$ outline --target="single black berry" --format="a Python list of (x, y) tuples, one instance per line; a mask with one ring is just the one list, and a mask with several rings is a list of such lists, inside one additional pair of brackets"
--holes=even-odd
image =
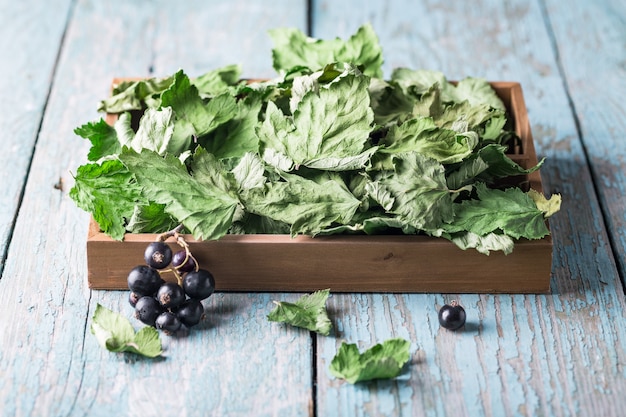
[(184, 273), (186, 272), (190, 272), (196, 269), (196, 264), (193, 257), (187, 254), (187, 251), (181, 250), (173, 254), (171, 265), (179, 271)]
[(149, 296), (145, 296), (138, 299), (135, 308), (135, 317), (145, 324), (155, 327), (155, 322), (158, 316), (164, 312), (163, 308), (160, 304), (154, 297)]
[(127, 281), (130, 290), (135, 293), (142, 296), (155, 294), (164, 281), (159, 274), (157, 270), (145, 265), (139, 265), (131, 270), (128, 276)]
[(164, 242), (153, 242), (148, 245), (144, 253), (144, 257), (146, 264), (156, 269), (162, 269), (168, 266), (172, 259), (172, 251), (170, 247)]
[(183, 324), (189, 327), (197, 325), (201, 320), (204, 315), (204, 307), (201, 301), (196, 299), (189, 299), (182, 304), (179, 308), (174, 311), (176, 315)]
[(195, 299), (202, 300), (210, 296), (215, 291), (215, 283), (213, 275), (208, 270), (200, 269), (197, 271), (193, 271), (186, 274), (183, 279), (183, 288), (188, 297)]
[(185, 294), (182, 287), (180, 287), (177, 283), (169, 282), (165, 282), (158, 290), (156, 296), (157, 299), (164, 308), (169, 309), (177, 307), (181, 305), (186, 299)]
[(180, 328), (182, 323), (176, 316), (176, 315), (170, 312), (165, 312), (161, 314), (156, 318), (156, 328), (163, 330), (167, 334), (173, 334), (177, 332)]
[(445, 328), (451, 330), (457, 330), (465, 324), (466, 318), (466, 313), (463, 307), (459, 305), (453, 301), (450, 305), (446, 304), (439, 310), (438, 317), (440, 325)]

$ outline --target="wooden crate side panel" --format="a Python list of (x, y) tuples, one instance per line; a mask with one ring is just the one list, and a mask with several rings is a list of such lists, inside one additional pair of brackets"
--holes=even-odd
[[(218, 241), (198, 242), (189, 237), (190, 248), (202, 267), (210, 270), (215, 276), (217, 289), (221, 291), (311, 291), (326, 287), (336, 292), (446, 292), (524, 292), (539, 293), (548, 291), (551, 265), (551, 241), (547, 239), (539, 242), (520, 241), (511, 255), (496, 253), (486, 256), (472, 250), (464, 251), (446, 240), (416, 236), (355, 236), (320, 238), (298, 237), (293, 239), (283, 235), (261, 236), (228, 236)], [(119, 242), (102, 237), (88, 242), (88, 263), (90, 287), (102, 289), (126, 289), (126, 277), (131, 268), (143, 262), (143, 252), (148, 241), (138, 240)], [(172, 250), (179, 249), (178, 244), (171, 242)], [(168, 274), (165, 279), (174, 279), (174, 275)]]

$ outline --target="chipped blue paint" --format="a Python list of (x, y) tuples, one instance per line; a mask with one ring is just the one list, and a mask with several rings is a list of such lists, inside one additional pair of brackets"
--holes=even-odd
[[(618, 270), (624, 275), (623, 255), (626, 251), (624, 147), (619, 145), (625, 130), (621, 93), (624, 89), (624, 2), (613, 0), (559, 2), (554, 0), (448, 2), (312, 2), (311, 17), (304, 1), (291, 2), (229, 1), (170, 3), (59, 1), (43, 3), (15, 2), (2, 6), (0, 39), (10, 39), (9, 59), (0, 61), (0, 91), (15, 92), (23, 101), (14, 106), (3, 92), (3, 140), (20, 140), (9, 163), (0, 163), (1, 178), (17, 178), (5, 186), (0, 221), (0, 250), (14, 233), (0, 281), (0, 301), (5, 319), (0, 322), (0, 416), (101, 416), (137, 414), (144, 410), (179, 415), (298, 415), (397, 416), (545, 416), (620, 415), (626, 390), (626, 307)], [(95, 102), (107, 92), (111, 77), (166, 74), (183, 67), (191, 76), (219, 65), (242, 62), (246, 77), (271, 77), (267, 28), (284, 25), (305, 28), (310, 16), (313, 34), (324, 37), (347, 36), (365, 21), (372, 21), (385, 51), (385, 73), (400, 65), (441, 70), (452, 79), (470, 75), (521, 81), (538, 152), (548, 158), (542, 170), (545, 192), (562, 192), (564, 209), (550, 221), (555, 245), (551, 295), (407, 294), (332, 294), (329, 305), (335, 333), (312, 342), (309, 332), (265, 321), (274, 299), (296, 299), (300, 294), (217, 294), (206, 302), (209, 320), (184, 340), (163, 339), (167, 359), (157, 362), (103, 351), (89, 332), (89, 320), (97, 301), (130, 315), (124, 292), (91, 291), (86, 287), (85, 240), (87, 217), (61, 192), (52, 187), (60, 176), (68, 187), (86, 147), (71, 134), (74, 126), (96, 117)], [(396, 380), (351, 385), (332, 377), (327, 367), (343, 339), (363, 349), (392, 337), (405, 337), (411, 341), (412, 361)], [(437, 308), (457, 298), (469, 313), (464, 330), (452, 333), (438, 327)], [(33, 157), (17, 224), (10, 224), (17, 212), (17, 199)], [(168, 388), (154, 395), (166, 380)]]
[(2, 25), (0, 29), (0, 47), (3, 63), (0, 69), (0, 112), (3, 116), (0, 120), (0, 131), (2, 135), (3, 151), (0, 155), (0, 165), (3, 179), (12, 179), (3, 183), (0, 192), (0, 275), (4, 266), (10, 237), (12, 233), (16, 214), (19, 209), (21, 195), (28, 176), (28, 170), (37, 139), (38, 131), (43, 115), (57, 56), (71, 8), (71, 0), (60, 0), (49, 4), (33, 2), (2, 2)]
[[(370, 20), (380, 37), (389, 71), (389, 64), (439, 69), (451, 78), (477, 74), (492, 79), (521, 80), (539, 154), (549, 159), (542, 170), (545, 192), (561, 192), (564, 198), (563, 211), (551, 221), (555, 243), (552, 294), (535, 296), (459, 296), (463, 302), (479, 312), (478, 326), (452, 336), (427, 326), (437, 321), (427, 320), (448, 297), (427, 296), (430, 314), (423, 312), (413, 324), (418, 342), (425, 352), (425, 360), (411, 375), (416, 388), (410, 393), (399, 391), (400, 397), (411, 395), (415, 415), (452, 415), (552, 415), (617, 414), (613, 407), (623, 402), (616, 392), (624, 388), (623, 369), (618, 363), (625, 359), (623, 296), (607, 233), (621, 240), (624, 229), (623, 194), (615, 184), (623, 184), (623, 158), (618, 150), (591, 165), (600, 171), (605, 161), (620, 161), (607, 169), (612, 199), (605, 200), (615, 225), (606, 230), (584, 153), (617, 148), (609, 143), (597, 143), (602, 134), (618, 139), (614, 132), (606, 132), (608, 122), (577, 106), (579, 121), (592, 119), (591, 126), (599, 124), (598, 134), (580, 139), (568, 96), (574, 90), (572, 98), (586, 104), (604, 96), (579, 87), (589, 80), (584, 60), (572, 58), (564, 71), (579, 83), (565, 91), (558, 53), (585, 54), (591, 50), (580, 45), (586, 38), (573, 36), (571, 29), (584, 19), (578, 9), (593, 9), (596, 20), (585, 19), (585, 30), (601, 38), (613, 33), (608, 45), (614, 45), (623, 29), (617, 22), (624, 17), (624, 4), (610, 1), (589, 3), (580, 0), (569, 10), (569, 4), (552, 1), (545, 7), (542, 2), (505, 2), (484, 1), (461, 4), (387, 2), (383, 4), (320, 4), (315, 8), (313, 34), (320, 35), (333, 31), (342, 37), (350, 34), (365, 20)], [(614, 131), (623, 131), (624, 107), (617, 105), (611, 119)], [(448, 22), (483, 22), (484, 26), (471, 29)], [(416, 307), (405, 305), (404, 316), (412, 318)], [(434, 384), (421, 386), (425, 372)], [(389, 335), (376, 326), (377, 339)], [(608, 20), (610, 29), (599, 32), (600, 25)], [(462, 400), (445, 395), (459, 390)], [(621, 70), (613, 68), (612, 80), (621, 75)], [(608, 58), (593, 61), (602, 67)], [(424, 396), (416, 395), (417, 388), (425, 390)], [(607, 380), (621, 387), (607, 387)], [(369, 311), (370, 316), (377, 317), (381, 313)], [(338, 392), (332, 391), (327, 395), (333, 398)], [(625, 77), (614, 83), (621, 86)], [(398, 297), (413, 299), (413, 294)]]

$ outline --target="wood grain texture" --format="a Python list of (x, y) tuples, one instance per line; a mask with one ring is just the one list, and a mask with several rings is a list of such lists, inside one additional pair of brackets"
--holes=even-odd
[[(626, 389), (626, 307), (614, 253), (623, 254), (623, 148), (618, 141), (623, 130), (624, 106), (619, 96), (624, 84), (624, 5), (619, 0), (557, 2), (552, 0), (464, 1), (313, 2), (313, 35), (325, 37), (346, 36), (367, 20), (372, 21), (385, 50), (387, 73), (398, 65), (442, 70), (452, 80), (468, 75), (521, 82), (539, 155), (548, 157), (541, 174), (545, 191), (563, 193), (563, 209), (551, 222), (555, 244), (551, 295), (403, 294), (333, 294), (328, 302), (335, 333), (312, 341), (308, 332), (265, 321), (273, 299), (294, 300), (300, 294), (218, 293), (205, 302), (210, 318), (185, 340), (163, 338), (167, 358), (155, 362), (101, 350), (88, 329), (96, 303), (130, 314), (125, 292), (88, 290), (85, 245), (88, 217), (68, 199), (71, 174), (83, 160), (88, 146), (73, 135), (73, 128), (96, 117), (96, 102), (107, 94), (112, 77), (162, 75), (183, 67), (192, 76), (219, 65), (242, 62), (246, 76), (272, 76), (265, 28), (287, 25), (306, 28), (306, 2), (221, 1), (151, 2), (98, 1), (11, 3), (0, 0), (0, 28), (2, 49), (13, 59), (0, 62), (3, 77), (16, 65), (18, 77), (0, 80), (4, 102), (17, 90), (29, 99), (3, 109), (0, 125), (26, 141), (17, 145), (27, 154), (38, 140), (0, 284), (0, 405), (0, 416), (84, 416), (136, 415), (143, 410), (183, 416), (201, 415), (500, 416), (622, 416)], [(343, 339), (363, 349), (396, 335), (411, 340), (411, 361), (398, 379), (351, 386), (331, 376), (327, 367)], [(446, 332), (437, 325), (437, 308), (453, 299), (459, 300), (469, 315), (464, 331)], [(70, 7), (74, 7), (53, 80), (51, 62), (59, 51), (61, 30)], [(14, 192), (0, 199), (10, 218), (15, 215)], [(9, 166), (27, 166), (10, 158), (0, 164), (5, 179)], [(9, 178), (26, 178), (26, 168), (19, 168)], [(604, 208), (614, 251), (601, 212)], [(62, 177), (64, 190), (54, 188)]]
[[(318, 381), (318, 410), (339, 409), (342, 415), (377, 415), (393, 409), (390, 415), (618, 415), (623, 402), (619, 393), (626, 388), (622, 365), (626, 354), (624, 343), (623, 292), (583, 148), (558, 68), (561, 63), (552, 45), (541, 2), (412, 2), (392, 1), (384, 3), (360, 3), (358, 8), (349, 3), (316, 2), (313, 18), (314, 36), (347, 36), (369, 19), (382, 40), (387, 75), (394, 66), (442, 70), (451, 80), (468, 75), (519, 81), (523, 87), (538, 154), (548, 158), (541, 172), (546, 193), (562, 192), (563, 208), (551, 223), (555, 244), (551, 295), (545, 296), (360, 295), (336, 295), (338, 323), (351, 323), (342, 337), (370, 344), (404, 331), (419, 350), (418, 363), (410, 367), (410, 384), (405, 378), (373, 388), (369, 386), (353, 387), (331, 379)], [(475, 321), (462, 333), (439, 331), (435, 317), (438, 306), (452, 298), (459, 298)], [(318, 374), (322, 376), (340, 341), (332, 339), (321, 339)], [(568, 7), (564, 3), (552, 19), (580, 24), (580, 16), (570, 18)], [(382, 316), (394, 323), (371, 326)], [(612, 118), (618, 118), (624, 107), (616, 106)], [(562, 27), (563, 40), (567, 37), (566, 27)], [(349, 309), (356, 302), (362, 309)], [(587, 23), (602, 26), (601, 20)], [(588, 93), (597, 98), (599, 91)]]
[(0, 188), (0, 274), (3, 268), (8, 244), (28, 172), (45, 106), (58, 52), (71, 8), (71, 0), (57, 0), (46, 3), (34, 1), (23, 1), (17, 2), (1, 0), (0, 5), (0, 14), (2, 21), (0, 28), (0, 115), (0, 139), (3, 145), (3, 150), (0, 154), (0, 177), (5, 180)]
[(624, 140), (626, 129), (626, 110), (623, 105), (626, 88), (626, 3), (622, 1), (591, 2), (579, 0), (566, 5), (557, 1), (546, 1), (545, 7), (553, 42), (560, 59), (563, 78), (579, 125), (581, 137), (603, 208), (607, 229), (611, 237), (622, 278), (626, 277), (626, 163), (626, 147)]
[[(489, 257), (474, 251), (463, 251), (447, 240), (420, 236), (340, 236), (318, 237), (300, 236), (293, 238), (287, 235), (228, 235), (217, 241), (198, 241), (187, 235), (186, 239), (195, 258), (222, 279), (215, 284), (218, 291), (287, 291), (311, 292), (325, 287), (335, 292), (446, 292), (454, 289), (463, 293), (547, 293), (550, 289), (552, 244), (550, 237), (537, 241), (522, 241), (517, 243), (514, 254), (491, 253)], [(156, 234), (130, 235), (122, 242), (116, 241), (100, 232), (89, 237), (87, 244), (89, 286), (95, 289), (122, 289), (127, 287), (127, 272), (136, 265), (136, 260), (141, 258), (147, 244), (158, 239)], [(504, 282), (501, 277), (506, 274), (509, 278)], [(110, 259), (120, 259), (113, 265)], [(460, 277), (459, 271), (469, 271)], [(456, 259), (453, 264), (446, 259)]]
[[(584, 308), (561, 303), (544, 296), (398, 294), (334, 294), (328, 303), (335, 326), (334, 337), (318, 338), (318, 415), (327, 415), (338, 409), (335, 415), (367, 416), (378, 415), (440, 416), (445, 415), (479, 416), (536, 415), (619, 415), (616, 411), (622, 404), (623, 375), (619, 365), (622, 344), (618, 333), (624, 330), (597, 306)], [(357, 343), (362, 350), (392, 337), (403, 337), (411, 341), (411, 360), (398, 378), (390, 381), (376, 381), (354, 385), (335, 379), (327, 369), (341, 342)], [(457, 299), (467, 311), (467, 322), (464, 329), (454, 332), (440, 328), (437, 317), (438, 308)], [(601, 329), (595, 332), (589, 331), (592, 326)]]
[[(266, 315), (273, 307), (272, 301), (281, 294), (228, 294), (218, 293), (204, 301), (207, 318), (192, 330), (186, 339), (161, 336), (165, 352), (163, 360), (146, 360), (134, 356), (112, 354), (100, 348), (92, 336), (85, 337), (81, 388), (75, 393), (74, 408), (67, 415), (78, 414), (104, 416), (118, 415), (174, 415), (187, 416), (204, 415), (219, 416), (232, 415), (237, 416), (258, 415), (263, 416), (308, 415), (311, 404), (311, 347), (309, 333), (266, 321)], [(126, 303), (127, 291), (101, 292), (98, 301), (113, 309), (130, 315), (133, 309)]]
[[(72, 133), (74, 128), (97, 117), (97, 101), (107, 95), (111, 79), (119, 74), (144, 76), (151, 72), (167, 71), (160, 66), (182, 66), (201, 56), (213, 62), (210, 69), (243, 57), (254, 71), (269, 73), (266, 50), (257, 50), (254, 44), (243, 40), (265, 36), (265, 27), (286, 24), (304, 27), (307, 15), (303, 3), (274, 2), (283, 15), (245, 1), (252, 23), (233, 31), (232, 24), (247, 12), (233, 0), (226, 2), (188, 2), (177, 12), (170, 2), (78, 1), (70, 22), (47, 105), (22, 204), (0, 284), (0, 300), (6, 314), (0, 323), (0, 416), (136, 415), (139, 408), (157, 406), (164, 415), (308, 415), (311, 405), (311, 340), (308, 332), (293, 332), (265, 321), (271, 303), (269, 295), (254, 294), (219, 295), (209, 302), (209, 309), (216, 312), (207, 325), (185, 340), (165, 340), (168, 358), (158, 363), (102, 351), (88, 330), (96, 302), (128, 313), (125, 294), (118, 292), (91, 291), (87, 288), (85, 245), (89, 216), (77, 209), (67, 194), (72, 184), (71, 175), (82, 162), (88, 145)], [(234, 32), (240, 55), (211, 56), (218, 44), (211, 39), (226, 39)], [(162, 52), (160, 42), (149, 48), (149, 39), (171, 40), (177, 45)], [(63, 191), (52, 187), (61, 177), (65, 184)]]

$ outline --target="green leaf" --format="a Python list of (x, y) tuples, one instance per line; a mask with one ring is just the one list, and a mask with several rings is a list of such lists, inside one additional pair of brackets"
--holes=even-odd
[(263, 162), (257, 154), (249, 152), (244, 155), (232, 171), (236, 181), (239, 185), (239, 190), (246, 190), (256, 188), (263, 187), (267, 179), (264, 174), (265, 172), (265, 168)]
[(364, 74), (375, 77), (382, 77), (382, 49), (379, 44), (378, 38), (371, 25), (367, 24), (359, 28), (357, 32), (345, 41), (339, 38), (328, 40), (310, 38), (297, 28), (282, 28), (270, 30), (269, 34), (274, 44), (272, 51), (273, 65), (277, 71), (286, 71), (295, 67), (303, 66), (315, 71), (322, 68), (330, 63), (339, 62), (345, 62), (364, 66)]
[(406, 234), (416, 234), (418, 231), (414, 228), (408, 226), (398, 218), (389, 216), (385, 217), (381, 216), (377, 218), (375, 214), (368, 213), (361, 216), (356, 214), (353, 224), (330, 227), (319, 232), (314, 236), (321, 236), (337, 234), (354, 233), (364, 233), (370, 235), (383, 234), (387, 234), (391, 231), (400, 231)]
[[(226, 233), (302, 233), (314, 235), (340, 233), (421, 233), (448, 238), (463, 247), (486, 253), (492, 250), (509, 250), (511, 236), (541, 235), (542, 229), (524, 230), (521, 224), (533, 229), (540, 221), (527, 222), (533, 214), (518, 207), (521, 203), (506, 192), (504, 202), (486, 192), (472, 193), (476, 183), (503, 186), (540, 168), (542, 161), (534, 167), (521, 166), (507, 152), (518, 139), (503, 105), (488, 81), (470, 77), (451, 84), (441, 72), (396, 68), (389, 80), (382, 79), (382, 51), (371, 25), (363, 26), (349, 39), (313, 40), (297, 29), (277, 29), (269, 33), (274, 43), (273, 64), (280, 73), (274, 80), (250, 82), (241, 79), (241, 66), (231, 65), (215, 69), (191, 80), (181, 69), (170, 77), (120, 82), (99, 109), (120, 114), (112, 128), (102, 120), (78, 127), (74, 132), (92, 143), (87, 158), (94, 163), (79, 167), (76, 184), (70, 193), (78, 206), (90, 212), (105, 232), (119, 240), (128, 232), (158, 232), (180, 222), (197, 238), (217, 239)], [(558, 197), (548, 200), (530, 192), (525, 198), (533, 203), (538, 218), (550, 216), (560, 208)], [(507, 206), (497, 223), (488, 218), (498, 213), (497, 203)], [(476, 219), (482, 212), (487, 220)]]
[(437, 127), (431, 117), (408, 120), (400, 125), (395, 125), (390, 128), (388, 134), (380, 143), (385, 146), (380, 149), (380, 153), (395, 154), (406, 152), (416, 152), (442, 163), (458, 163), (471, 154), (477, 143), (471, 136), (460, 134), (454, 131)]
[(232, 234), (290, 234), (290, 227), (288, 224), (266, 217), (247, 212), (242, 209), (237, 209), (233, 218), (233, 224), (229, 232)]
[(144, 201), (141, 197), (141, 188), (136, 182), (134, 177), (119, 160), (107, 160), (100, 164), (88, 164), (78, 167), (74, 186), (70, 191), (69, 195), (81, 209), (91, 213), (101, 230), (116, 240), (122, 240), (125, 232), (125, 220), (132, 216), (136, 203)]
[(162, 155), (168, 152), (178, 155), (184, 150), (185, 143), (183, 146), (170, 143), (174, 132), (174, 128), (173, 113), (171, 108), (166, 107), (159, 110), (150, 108), (146, 110), (140, 120), (138, 130), (128, 145), (138, 153), (143, 149), (151, 150)]
[(207, 104), (200, 96), (198, 91), (181, 69), (176, 73), (172, 85), (162, 93), (161, 100), (162, 107), (171, 107), (176, 115), (176, 122), (173, 140), (177, 144), (180, 151), (188, 149), (194, 137), (198, 137), (208, 134), (237, 115), (237, 105), (235, 99), (227, 92), (210, 99)]
[(235, 117), (225, 123), (220, 125), (216, 129), (199, 139), (199, 144), (219, 159), (235, 157), (240, 157), (248, 152), (258, 152), (259, 148), (259, 139), (256, 132), (257, 126), (259, 123), (259, 115), (263, 103), (259, 94), (252, 94), (244, 99), (237, 102), (237, 108)]
[(491, 251), (501, 251), (505, 254), (510, 254), (514, 248), (514, 240), (509, 236), (499, 233), (489, 233), (483, 236), (477, 234), (472, 232), (461, 232), (449, 237), (451, 241), (464, 250), (471, 248), (475, 249), (480, 253), (487, 255), (489, 255)]
[(242, 200), (247, 211), (274, 219), (291, 225), (291, 234), (313, 234), (335, 222), (343, 224), (349, 223), (360, 203), (344, 185), (330, 179), (320, 183), (292, 174), (283, 174), (284, 181), (267, 183), (264, 188), (255, 188), (244, 191), (241, 195)]
[(548, 199), (542, 194), (535, 190), (531, 189), (528, 192), (529, 197), (534, 201), (538, 209), (544, 213), (544, 217), (546, 218), (550, 217), (560, 210), (561, 204), (561, 198), (560, 194), (554, 194)]
[(489, 166), (485, 173), (488, 177), (486, 178), (503, 178), (511, 176), (527, 174), (531, 173), (539, 169), (543, 165), (543, 160), (539, 162), (536, 166), (526, 169), (522, 167), (510, 158), (506, 153), (506, 147), (494, 144), (490, 144), (479, 150), (476, 156), (480, 158)]
[(491, 109), (488, 105), (484, 104), (472, 105), (469, 102), (466, 101), (445, 106), (444, 110), (440, 112), (438, 116), (434, 118), (435, 124), (443, 128), (454, 130), (461, 133), (469, 131), (483, 131), (482, 126), (492, 118), (502, 116), (499, 111)]
[(332, 327), (326, 308), (326, 302), (329, 296), (330, 290), (326, 289), (302, 296), (295, 303), (274, 301), (276, 307), (268, 315), (268, 320), (274, 322), (283, 322), (296, 327), (304, 328), (323, 335), (328, 335)]
[(135, 335), (134, 342), (130, 345), (128, 350), (132, 352), (131, 348), (136, 348), (135, 353), (152, 358), (162, 355), (162, 347), (158, 331), (154, 328), (150, 326), (145, 326), (138, 331)]
[(259, 129), (258, 134), (265, 147), (274, 150), (263, 157), (270, 164), (275, 154), (282, 155), (292, 160), (296, 168), (302, 165), (319, 169), (342, 170), (350, 170), (362, 167), (366, 164), (373, 151), (364, 149), (372, 129), (373, 113), (369, 106), (368, 77), (348, 75), (320, 89), (318, 93), (311, 91), (305, 94), (293, 116), (293, 120), (283, 114), (273, 102), (268, 103), (265, 120)]
[(492, 108), (505, 111), (506, 109), (503, 103), (491, 85), (485, 79), (471, 77), (467, 77), (460, 81), (453, 90), (454, 100), (456, 102), (468, 101), (470, 105), (486, 105)]
[(359, 382), (380, 379), (389, 379), (398, 376), (401, 372), (403, 367), (408, 361), (410, 357), (409, 350), (410, 346), (410, 342), (401, 338), (394, 338), (386, 341), (381, 344), (377, 344), (364, 352), (360, 353), (356, 344), (348, 344), (343, 342), (337, 353), (332, 360), (329, 369), (332, 374), (338, 378), (344, 379), (348, 382), (353, 384)]
[(401, 87), (405, 93), (419, 99), (421, 95), (430, 92), (434, 87), (442, 91), (442, 101), (451, 101), (451, 93), (453, 86), (449, 84), (444, 74), (438, 71), (424, 70), (415, 70), (401, 67), (396, 68), (392, 71), (391, 80)]
[(182, 223), (197, 239), (217, 239), (227, 233), (232, 222), (233, 214), (239, 201), (232, 191), (231, 184), (235, 183), (234, 179), (215, 158), (203, 151), (195, 153), (193, 162), (196, 168), (191, 176), (186, 167), (174, 156), (162, 157), (153, 152), (145, 150), (139, 154), (129, 149), (120, 155), (121, 160), (135, 176), (142, 189), (142, 193), (147, 200), (167, 205), (165, 211)]
[(198, 90), (200, 95), (204, 97), (212, 97), (228, 91), (233, 86), (239, 82), (242, 71), (241, 65), (233, 64), (212, 70), (192, 80), (193, 85), (195, 85)]
[(131, 81), (124, 81), (115, 87), (111, 97), (100, 102), (98, 111), (110, 113), (120, 113), (132, 110), (140, 110), (146, 107), (158, 107), (158, 96), (172, 84), (173, 77), (165, 78), (151, 78), (143, 80)]
[[(395, 121), (401, 123), (412, 116), (414, 105), (414, 100), (406, 95), (402, 89), (394, 82), (388, 82), (378, 78), (372, 78), (370, 84), (369, 89), (371, 106), (373, 110), (375, 123), (379, 125), (385, 125), (390, 124)], [(425, 115), (430, 117), (430, 114)]]
[(178, 222), (165, 212), (165, 204), (150, 203), (145, 205), (136, 205), (134, 211), (128, 222), (127, 230), (132, 233), (162, 233), (174, 229), (178, 224)]
[(484, 79), (472, 77), (467, 77), (457, 83), (456, 86), (449, 82), (441, 72), (429, 70), (417, 70), (406, 68), (395, 68), (392, 73), (391, 80), (395, 82), (408, 94), (412, 95), (418, 99), (424, 94), (431, 93), (435, 87), (440, 93), (440, 99), (442, 103), (461, 103), (467, 101), (470, 106), (478, 106), (485, 105), (488, 107), (504, 111), (505, 107), (503, 103), (491, 85)]
[(455, 86), (446, 80), (445, 76), (440, 72), (424, 70), (413, 70), (405, 68), (397, 68), (392, 75), (392, 82), (399, 86), (406, 96), (413, 98), (415, 102), (413, 110), (413, 115), (423, 117), (428, 116), (432, 117), (437, 126), (461, 133), (472, 131), (479, 133), (486, 133), (485, 140), (496, 140), (503, 133), (501, 128), (505, 123), (505, 106), (489, 83), (482, 79), (469, 77), (462, 80)]
[[(474, 182), (479, 178), (484, 178), (483, 173), (489, 169), (489, 164), (482, 159), (479, 155), (474, 154), (458, 165), (447, 174), (447, 184), (450, 189), (456, 190)], [(491, 179), (491, 175), (487, 178)]]
[(73, 132), (83, 138), (90, 140), (92, 146), (89, 151), (87, 156), (89, 161), (97, 161), (105, 157), (118, 154), (122, 149), (115, 130), (102, 119), (97, 122), (90, 122), (79, 127), (77, 127)]
[(495, 144), (489, 144), (475, 152), (455, 167), (448, 174), (448, 186), (452, 189), (458, 189), (465, 185), (479, 181), (488, 183), (492, 183), (495, 179), (527, 174), (531, 173), (539, 169), (543, 163), (543, 159), (536, 166), (526, 169), (522, 167), (510, 158), (506, 153), (507, 148), (503, 146)]
[(100, 345), (105, 348), (112, 351), (122, 351), (127, 342), (133, 342), (135, 331), (129, 320), (119, 314), (108, 309), (97, 303), (96, 309), (92, 318), (92, 332), (97, 338)]
[(500, 141), (503, 136), (506, 137), (510, 134), (505, 129), (506, 123), (507, 121), (505, 113), (495, 113), (485, 124), (485, 129), (481, 136), (484, 142), (485, 141), (493, 140), (497, 143), (503, 144)]
[[(438, 229), (445, 222), (451, 221), (454, 215), (453, 206), (453, 193), (447, 187), (443, 165), (435, 160), (414, 152), (410, 152), (394, 156), (395, 172), (382, 172), (375, 177), (375, 187), (381, 187), (371, 197), (386, 196), (378, 202), (384, 207), (390, 207), (387, 211), (396, 215), (407, 224), (419, 230), (429, 231)], [(390, 198), (394, 200), (390, 205)]]
[(444, 228), (447, 232), (452, 233), (462, 231), (469, 231), (481, 236), (493, 232), (500, 231), (514, 238), (540, 239), (549, 233), (544, 220), (544, 212), (537, 208), (536, 204), (529, 195), (518, 188), (513, 187), (505, 190), (489, 189), (483, 182), (476, 185), (477, 199), (466, 200), (459, 204), (455, 204), (455, 212), (454, 223), (446, 224)]
[(446, 109), (442, 102), (441, 98), (442, 92), (438, 84), (433, 84), (429, 90), (419, 96), (419, 97), (415, 102), (412, 111), (413, 115), (417, 117), (430, 117), (434, 119), (439, 118)]
[[(136, 134), (133, 128), (132, 123), (133, 123), (131, 113), (126, 112), (119, 115), (113, 126), (122, 149), (125, 147), (130, 147), (133, 140)], [(121, 152), (121, 148), (117, 153)]]
[(108, 309), (97, 303), (96, 309), (92, 318), (91, 331), (95, 336), (100, 346), (112, 352), (130, 352), (152, 358), (162, 355), (162, 349), (158, 332), (155, 328), (148, 326), (141, 329), (136, 333), (129, 320), (119, 314)]
[(262, 156), (265, 162), (284, 171), (289, 171), (293, 169), (295, 163), (292, 158), (288, 155), (290, 152), (288, 148), (290, 139), (290, 135), (294, 135), (295, 128), (290, 120), (281, 111), (274, 102), (270, 101), (267, 105), (265, 119), (259, 127), (257, 132), (262, 144)]

